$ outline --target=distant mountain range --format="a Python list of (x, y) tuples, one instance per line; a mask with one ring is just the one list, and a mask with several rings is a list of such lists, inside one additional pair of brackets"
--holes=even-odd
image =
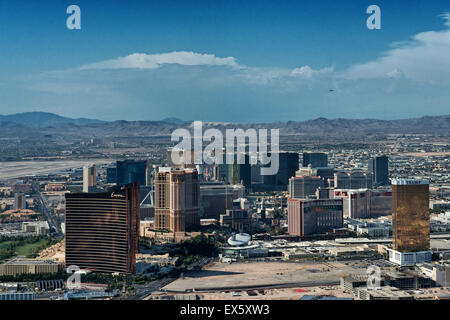
[[(38, 112), (29, 112), (10, 115), (0, 116), (0, 137), (32, 137), (36, 138), (51, 135), (69, 139), (94, 137), (98, 138), (168, 136), (177, 128), (182, 127), (190, 128), (192, 121), (185, 121), (175, 118), (167, 118), (160, 121), (104, 121), (84, 118), (74, 119), (60, 116), (52, 113)], [(229, 128), (255, 129), (262, 128), (270, 129), (279, 128), (281, 136), (330, 137), (354, 137), (358, 136), (413, 133), (432, 133), (446, 136), (450, 135), (450, 114), (441, 116), (427, 116), (419, 118), (396, 120), (354, 119), (333, 119), (319, 118), (314, 120), (248, 124), (241, 124), (214, 122), (203, 122), (204, 128), (216, 128), (222, 130)]]
[(77, 125), (81, 126), (94, 123), (102, 123), (105, 121), (82, 118), (75, 119), (61, 116), (53, 113), (43, 112), (26, 112), (24, 113), (20, 113), (9, 115), (0, 115), (0, 123), (10, 126), (18, 125), (24, 127), (37, 128), (58, 127), (68, 125)]

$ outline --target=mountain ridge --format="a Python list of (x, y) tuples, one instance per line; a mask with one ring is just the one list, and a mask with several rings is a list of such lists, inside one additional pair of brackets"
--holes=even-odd
[[(0, 124), (3, 130), (0, 131), (0, 136), (5, 137), (17, 136), (22, 137), (30, 136), (57, 135), (70, 138), (103, 137), (111, 137), (166, 136), (171, 134), (177, 128), (192, 128), (192, 121), (186, 121), (175, 118), (167, 118), (159, 121), (147, 120), (129, 121), (125, 120), (107, 121), (83, 118), (74, 119), (60, 116), (55, 114), (42, 112), (31, 112), (4, 116), (0, 115)], [(260, 129), (280, 129), (280, 135), (285, 136), (295, 135), (310, 136), (348, 136), (379, 135), (397, 133), (430, 133), (450, 135), (450, 114), (440, 116), (426, 116), (415, 118), (392, 120), (364, 119), (347, 119), (343, 118), (329, 119), (322, 117), (313, 120), (264, 123), (249, 123), (245, 124), (218, 122), (203, 122), (203, 129), (214, 128), (223, 130), (237, 128), (247, 129), (251, 128)]]

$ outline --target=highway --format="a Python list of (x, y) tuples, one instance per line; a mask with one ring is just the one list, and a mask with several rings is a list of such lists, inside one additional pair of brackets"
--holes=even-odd
[(49, 224), (50, 230), (54, 229), (56, 232), (54, 236), (57, 239), (61, 239), (63, 235), (62, 232), (60, 225), (53, 215), (52, 211), (47, 203), (46, 199), (42, 195), (36, 182), (32, 182), (32, 187), (34, 191), (38, 196), (39, 201), (40, 201), (43, 213), (44, 213)]

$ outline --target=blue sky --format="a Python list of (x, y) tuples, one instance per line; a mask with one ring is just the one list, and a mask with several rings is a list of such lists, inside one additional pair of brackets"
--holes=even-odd
[[(427, 115), (449, 114), (450, 88), (450, 20), (450, 1), (243, 1), (202, 0), (126, 1), (6, 1), (0, 0), (0, 115), (29, 111), (46, 111), (72, 117), (86, 117), (110, 120), (156, 120), (168, 117), (176, 117), (188, 120), (239, 122), (298, 121), (322, 117), (397, 119)], [(72, 3), (81, 7), (82, 30), (66, 29), (66, 9)], [(373, 3), (381, 8), (381, 30), (367, 30), (365, 9)]]

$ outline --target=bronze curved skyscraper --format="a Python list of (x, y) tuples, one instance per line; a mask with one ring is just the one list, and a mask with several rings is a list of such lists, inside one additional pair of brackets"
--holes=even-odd
[(97, 272), (111, 273), (115, 272), (124, 273), (135, 273), (135, 258), (138, 252), (139, 208), (139, 187), (137, 183), (111, 188), (108, 192), (98, 193), (80, 193), (66, 194), (66, 266), (75, 265), (81, 268)]

